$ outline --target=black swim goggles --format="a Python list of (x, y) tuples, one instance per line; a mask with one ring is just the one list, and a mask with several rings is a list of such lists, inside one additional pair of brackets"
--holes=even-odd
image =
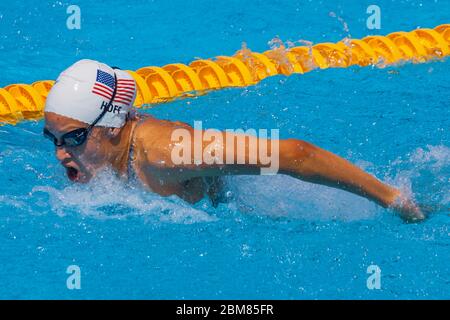
[(44, 126), (43, 133), (44, 137), (48, 139), (53, 142), (55, 146), (60, 147), (64, 146), (73, 147), (79, 146), (83, 144), (86, 140), (93, 128), (103, 117), (108, 111), (110, 106), (111, 106), (116, 95), (117, 89), (117, 77), (114, 72), (114, 78), (115, 84), (113, 94), (108, 104), (104, 108), (100, 115), (94, 120), (92, 124), (85, 128), (80, 128), (66, 133), (62, 135), (59, 142), (57, 138), (47, 129)]

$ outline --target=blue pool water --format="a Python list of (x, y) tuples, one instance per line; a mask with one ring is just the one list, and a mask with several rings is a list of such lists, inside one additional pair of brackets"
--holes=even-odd
[[(391, 212), (349, 193), (301, 182), (285, 176), (266, 177), (234, 177), (228, 179), (229, 202), (214, 209), (206, 200), (192, 206), (175, 197), (165, 198), (119, 181), (107, 171), (86, 186), (69, 183), (54, 156), (54, 149), (41, 135), (43, 121), (0, 127), (0, 299), (54, 298), (73, 299), (99, 298), (190, 299), (209, 298), (337, 299), (450, 298), (450, 225), (449, 221), (450, 187), (450, 64), (448, 60), (418, 65), (407, 64), (388, 68), (359, 68), (318, 70), (302, 75), (269, 78), (254, 87), (222, 90), (196, 99), (178, 101), (145, 111), (158, 117), (189, 122), (202, 119), (204, 127), (225, 128), (279, 128), (282, 138), (293, 137), (306, 140), (343, 156), (384, 180), (413, 193), (416, 199), (436, 208), (429, 220), (420, 224), (407, 225)], [(234, 1), (135, 1), (93, 2), (78, 0), (82, 18), (82, 30), (67, 30), (66, 23), (68, 2), (0, 2), (0, 85), (54, 78), (66, 67), (81, 58), (92, 58), (127, 69), (178, 62), (188, 63), (198, 57), (206, 58), (218, 55), (231, 55), (245, 43), (252, 50), (261, 52), (269, 48), (268, 42), (278, 36), (283, 41), (309, 40), (315, 42), (338, 41), (349, 34), (356, 39), (372, 33), (382, 34), (419, 27), (431, 27), (450, 22), (450, 1), (376, 1), (382, 11), (382, 30), (367, 30), (366, 23), (368, 1)], [(66, 267), (77, 264), (81, 270), (81, 290), (67, 290)], [(381, 268), (381, 290), (369, 290), (366, 285), (367, 267), (374, 264)], [(343, 26), (332, 12), (348, 24), (348, 32)]]

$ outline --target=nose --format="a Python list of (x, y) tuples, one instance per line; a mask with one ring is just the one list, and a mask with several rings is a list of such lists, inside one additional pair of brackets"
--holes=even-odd
[(64, 147), (56, 147), (56, 158), (60, 161), (62, 162), (64, 160), (71, 157), (70, 156), (70, 155)]

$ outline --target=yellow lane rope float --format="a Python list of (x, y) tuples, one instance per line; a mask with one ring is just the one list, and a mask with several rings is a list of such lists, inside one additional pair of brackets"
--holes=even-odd
[[(134, 105), (138, 107), (170, 101), (176, 98), (197, 96), (208, 91), (228, 87), (242, 87), (255, 84), (267, 77), (280, 74), (304, 73), (317, 68), (343, 68), (355, 65), (363, 66), (374, 65), (384, 66), (405, 61), (420, 63), (433, 59), (438, 59), (450, 55), (450, 24), (444, 24), (432, 29), (419, 29), (409, 32), (395, 32), (385, 36), (368, 36), (362, 39), (345, 39), (337, 43), (322, 43), (310, 46), (301, 46), (289, 48), (279, 47), (259, 54), (246, 49), (239, 50), (234, 56), (219, 56), (214, 59), (196, 60), (187, 65), (179, 63), (168, 64), (162, 67), (151, 66), (128, 72), (132, 75), (136, 82), (138, 90)], [(46, 96), (55, 81), (45, 80), (27, 84), (12, 84), (0, 89), (0, 124), (9, 123), (14, 124), (24, 119), (38, 119), (42, 117)]]

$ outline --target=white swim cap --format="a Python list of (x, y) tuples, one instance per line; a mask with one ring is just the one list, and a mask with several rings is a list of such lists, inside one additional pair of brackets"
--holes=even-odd
[[(123, 70), (113, 69), (105, 64), (96, 61), (84, 59), (77, 62), (61, 73), (49, 93), (45, 105), (44, 112), (51, 112), (90, 124), (101, 114), (104, 108), (108, 106), (108, 111), (96, 125), (106, 127), (123, 127), (128, 113), (132, 107), (136, 94), (136, 85), (132, 76)], [(117, 86), (115, 98), (111, 105), (108, 105), (113, 95), (115, 84), (115, 75), (117, 80)]]

